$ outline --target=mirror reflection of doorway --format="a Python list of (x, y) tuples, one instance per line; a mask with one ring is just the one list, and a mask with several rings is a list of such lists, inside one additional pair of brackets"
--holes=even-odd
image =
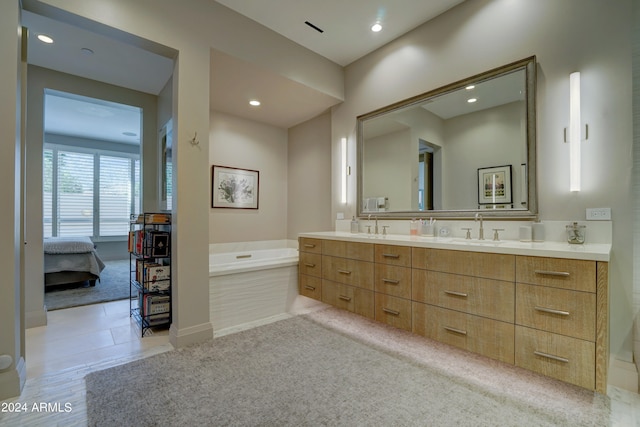
[(420, 211), (429, 210), (433, 210), (433, 153), (430, 151), (425, 151), (420, 153), (419, 154), (419, 184), (418, 207)]

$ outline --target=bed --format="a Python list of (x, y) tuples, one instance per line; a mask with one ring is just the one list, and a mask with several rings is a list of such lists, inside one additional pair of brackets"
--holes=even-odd
[(93, 243), (89, 237), (52, 237), (44, 239), (43, 243), (44, 255), (44, 264), (45, 286), (49, 286), (72, 283), (88, 281), (91, 286), (95, 286), (96, 280), (99, 280), (101, 271), (104, 269), (105, 265), (96, 251)]

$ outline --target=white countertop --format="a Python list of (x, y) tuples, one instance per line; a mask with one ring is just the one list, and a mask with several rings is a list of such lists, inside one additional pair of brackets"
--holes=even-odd
[(587, 243), (580, 245), (576, 245), (565, 242), (524, 242), (509, 240), (494, 241), (490, 239), (481, 241), (475, 239), (467, 240), (463, 238), (447, 237), (430, 237), (389, 234), (385, 236), (379, 235), (371, 235), (364, 233), (352, 233), (336, 231), (332, 232), (316, 232), (300, 233), (298, 237), (317, 238), (336, 240), (345, 240), (359, 242), (430, 248), (506, 254), (523, 255), (601, 261), (609, 262), (611, 249), (611, 245), (602, 243)]

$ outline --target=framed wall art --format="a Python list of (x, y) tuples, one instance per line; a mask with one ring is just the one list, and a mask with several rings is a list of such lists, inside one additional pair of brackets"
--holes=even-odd
[(216, 165), (212, 165), (212, 208), (258, 209), (259, 193), (259, 171), (222, 166)]
[(511, 185), (512, 171), (511, 165), (506, 165), (502, 166), (497, 166), (478, 169), (478, 205), (495, 204), (512, 204), (512, 189)]

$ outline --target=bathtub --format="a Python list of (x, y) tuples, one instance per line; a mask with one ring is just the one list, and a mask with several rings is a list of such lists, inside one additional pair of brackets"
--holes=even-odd
[(210, 319), (213, 325), (215, 337), (265, 323), (289, 317), (288, 313), (298, 293), (297, 281), (298, 269), (298, 250), (291, 248), (274, 248), (210, 254), (209, 280), (210, 288)]

